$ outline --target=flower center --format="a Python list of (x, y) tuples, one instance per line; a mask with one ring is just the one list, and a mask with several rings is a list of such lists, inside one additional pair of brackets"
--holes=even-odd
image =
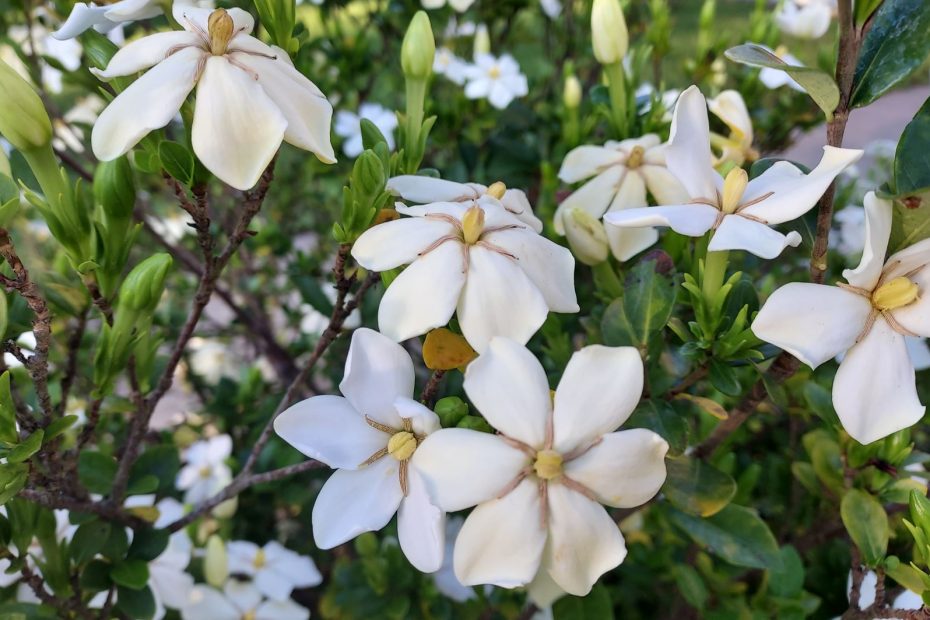
[(881, 311), (892, 310), (906, 306), (917, 300), (919, 295), (919, 286), (907, 278), (902, 276), (894, 279), (882, 285), (873, 292), (871, 297), (871, 301), (874, 307)]
[(727, 175), (724, 181), (721, 209), (724, 213), (730, 214), (736, 212), (743, 195), (748, 184), (748, 174), (741, 168), (738, 167), (731, 170)]
[(230, 41), (234, 33), (234, 22), (225, 9), (216, 9), (209, 15), (208, 22), (208, 32), (210, 40), (210, 50), (213, 55), (220, 56), (225, 54)]
[(498, 79), (501, 75), (501, 70), (497, 65), (493, 65), (488, 71), (488, 76), (492, 79)]
[(256, 620), (257, 616), (256, 611), (252, 610), (249, 611), (244, 613), (242, 617), (242, 620)]
[(392, 435), (389, 440), (387, 449), (389, 455), (400, 461), (406, 461), (412, 456), (417, 447), (418, 443), (414, 433), (407, 431), (401, 431)]
[(503, 182), (497, 181), (488, 187), (486, 194), (496, 199), (500, 200), (506, 192), (506, 186)]
[(553, 450), (540, 450), (536, 454), (536, 459), (534, 465), (534, 469), (537, 475), (542, 479), (547, 481), (559, 477), (562, 473), (563, 458), (561, 454)]
[(464, 242), (469, 245), (473, 245), (479, 240), (484, 228), (485, 214), (482, 208), (476, 205), (467, 210), (462, 219), (462, 232)]
[(202, 466), (199, 471), (199, 476), (204, 479), (208, 478), (210, 477), (212, 473), (212, 469), (208, 466)]
[(253, 560), (253, 566), (256, 570), (260, 570), (265, 566), (267, 562), (265, 553), (263, 549), (259, 549), (256, 554)]
[(640, 167), (644, 162), (645, 149), (641, 146), (638, 145), (633, 147), (626, 161), (626, 167), (629, 169), (635, 169)]

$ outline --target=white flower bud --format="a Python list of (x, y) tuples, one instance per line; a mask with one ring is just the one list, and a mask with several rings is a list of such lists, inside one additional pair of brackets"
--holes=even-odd
[(592, 11), (592, 34), (593, 48), (596, 59), (603, 65), (609, 65), (622, 61), (628, 51), (629, 37), (626, 23), (619, 0), (594, 0)]
[(568, 244), (573, 253), (580, 262), (589, 265), (596, 265), (606, 260), (609, 252), (608, 240), (603, 225), (588, 212), (576, 207), (565, 212), (562, 219)]
[(206, 546), (206, 554), (204, 564), (204, 577), (209, 584), (218, 588), (222, 588), (229, 576), (228, 561), (225, 543), (218, 535), (212, 535), (208, 540)]
[(582, 89), (579, 79), (574, 75), (569, 75), (565, 80), (563, 94), (563, 102), (566, 108), (571, 109), (577, 109), (580, 105), (582, 97)]
[(473, 53), (475, 57), (484, 54), (489, 54), (491, 51), (491, 44), (488, 30), (486, 25), (482, 24), (477, 27), (474, 37), (473, 46)]

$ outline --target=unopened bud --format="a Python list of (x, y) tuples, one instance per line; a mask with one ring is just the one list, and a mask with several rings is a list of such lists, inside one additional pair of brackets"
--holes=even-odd
[(206, 554), (204, 564), (204, 576), (208, 584), (218, 588), (222, 588), (227, 579), (229, 574), (227, 553), (225, 544), (219, 536), (214, 534), (208, 540), (206, 546)]
[(569, 75), (565, 80), (563, 94), (563, 102), (566, 108), (571, 109), (577, 109), (580, 105), (582, 97), (582, 89), (579, 79), (574, 75)]
[(475, 57), (485, 54), (489, 54), (491, 51), (491, 46), (489, 32), (485, 24), (480, 24), (476, 29), (473, 42), (473, 53)]
[(434, 411), (438, 416), (443, 427), (454, 427), (468, 414), (469, 408), (467, 404), (460, 397), (451, 396), (443, 398), (436, 402), (434, 407)]
[(166, 253), (159, 253), (150, 257), (139, 264), (129, 273), (120, 289), (119, 308), (141, 312), (153, 313), (164, 290), (165, 280), (167, 273), (173, 262), (171, 256)]
[(589, 213), (578, 207), (569, 210), (563, 214), (562, 218), (567, 240), (572, 252), (580, 262), (589, 265), (595, 265), (607, 260), (609, 249), (607, 236), (602, 223), (595, 218)]
[(228, 519), (234, 516), (238, 508), (238, 496), (235, 496), (230, 499), (223, 502), (218, 505), (211, 511), (211, 515), (218, 519)]
[(357, 189), (359, 195), (366, 197), (372, 197), (377, 195), (383, 191), (385, 187), (385, 177), (383, 165), (381, 161), (373, 151), (365, 150), (358, 158), (353, 167), (353, 187)]
[(122, 156), (116, 159), (98, 164), (93, 178), (93, 191), (96, 202), (100, 204), (106, 214), (112, 217), (121, 218), (131, 218), (136, 198), (136, 191), (133, 179), (132, 169), (126, 156)]
[(408, 28), (403, 41), (401, 53), (401, 60), (403, 72), (407, 78), (425, 80), (431, 75), (435, 53), (435, 42), (430, 21), (426, 13), (421, 10), (416, 13)]
[(0, 60), (0, 134), (5, 138), (18, 150), (27, 151), (47, 146), (50, 142), (52, 135), (52, 126), (47, 112), (39, 96), (30, 84), (6, 63)]
[(628, 51), (629, 37), (626, 23), (619, 0), (594, 0), (591, 19), (593, 48), (596, 59), (603, 65), (609, 65), (622, 61)]

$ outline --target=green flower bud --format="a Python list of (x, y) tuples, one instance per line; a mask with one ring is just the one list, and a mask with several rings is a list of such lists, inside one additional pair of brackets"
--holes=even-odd
[(482, 54), (489, 54), (491, 50), (491, 46), (489, 32), (485, 24), (480, 24), (476, 29), (473, 42), (473, 53), (475, 57)]
[(408, 28), (403, 41), (401, 53), (401, 61), (403, 72), (407, 78), (424, 80), (430, 77), (435, 55), (435, 42), (429, 18), (425, 12), (421, 10), (416, 13)]
[(359, 198), (364, 197), (368, 198), (376, 196), (384, 190), (386, 181), (382, 162), (373, 151), (367, 150), (360, 155), (354, 164), (352, 176), (352, 186), (357, 192)]
[(12, 176), (11, 166), (9, 160), (4, 151), (0, 148), (0, 175), (11, 178)]
[(166, 275), (173, 262), (171, 256), (166, 253), (160, 253), (152, 256), (140, 263), (129, 273), (120, 289), (119, 307), (120, 311), (128, 310), (138, 312), (149, 313), (153, 312), (163, 294)]
[(0, 124), (0, 134), (4, 137), (18, 150), (27, 151), (47, 146), (50, 142), (52, 134), (52, 127), (47, 113), (41, 100), (33, 87), (5, 62), (0, 61)]
[(437, 401), (434, 407), (435, 412), (439, 418), (443, 427), (454, 427), (468, 414), (469, 408), (467, 404), (461, 398), (452, 396), (443, 398)]
[(580, 82), (576, 76), (573, 74), (566, 77), (564, 85), (563, 96), (563, 102), (566, 108), (571, 109), (577, 109), (580, 105), (582, 97), (582, 88)]
[(591, 19), (593, 48), (596, 59), (603, 65), (609, 65), (622, 61), (628, 51), (629, 37), (626, 23), (619, 0), (594, 0)]
[(207, 583), (215, 587), (220, 588), (224, 585), (229, 575), (228, 562), (226, 547), (222, 539), (218, 536), (214, 534), (209, 537), (206, 546), (206, 554), (204, 562), (204, 576)]
[(916, 491), (911, 491), (909, 502), (909, 506), (911, 519), (916, 527), (920, 528), (925, 534), (930, 533), (930, 500), (924, 495)]
[(132, 169), (126, 156), (122, 156), (114, 160), (100, 163), (95, 171), (93, 183), (93, 191), (96, 202), (100, 204), (107, 216), (122, 219), (131, 218), (136, 197), (136, 191), (134, 183)]

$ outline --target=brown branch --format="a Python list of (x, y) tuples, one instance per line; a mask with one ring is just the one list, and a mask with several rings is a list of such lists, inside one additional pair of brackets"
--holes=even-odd
[(442, 381), (447, 371), (443, 370), (435, 370), (432, 374), (426, 385), (421, 393), (420, 400), (426, 407), (431, 408), (435, 405), (436, 397)]
[(67, 408), (67, 403), (70, 392), (78, 373), (78, 360), (81, 344), (86, 330), (87, 322), (87, 311), (85, 308), (77, 318), (77, 322), (68, 340), (67, 346), (68, 354), (63, 377), (60, 384), (61, 393), (58, 411), (59, 415), (63, 415)]

